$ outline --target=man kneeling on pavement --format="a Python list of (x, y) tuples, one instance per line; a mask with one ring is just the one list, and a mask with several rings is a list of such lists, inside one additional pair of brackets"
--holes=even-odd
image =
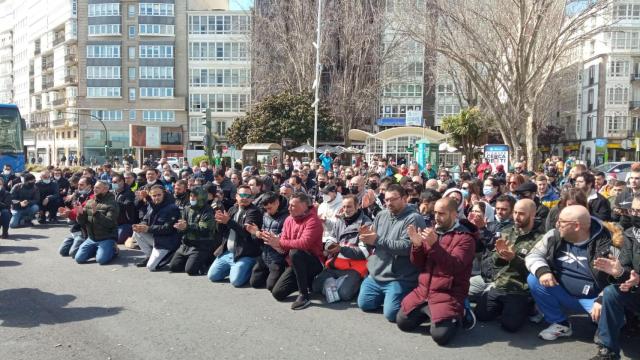
[(463, 320), (467, 295), (475, 250), (475, 226), (463, 224), (458, 220), (457, 202), (451, 198), (442, 198), (435, 203), (435, 215), (436, 227), (419, 230), (413, 225), (409, 225), (407, 230), (411, 243), (410, 262), (419, 269), (418, 286), (403, 299), (396, 321), (399, 328), (404, 331), (412, 331), (426, 321), (431, 320), (430, 333), (434, 341), (439, 345), (446, 345), (454, 338)]

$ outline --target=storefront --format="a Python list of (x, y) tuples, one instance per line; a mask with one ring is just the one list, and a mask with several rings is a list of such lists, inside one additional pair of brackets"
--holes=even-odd
[(168, 127), (148, 126), (130, 125), (129, 134), (129, 147), (134, 150), (135, 156), (138, 162), (143, 163), (148, 159), (156, 160), (165, 157), (175, 157), (177, 158), (184, 157), (184, 147), (183, 143), (184, 135), (183, 127)]
[[(91, 164), (100, 164), (106, 161), (105, 142), (104, 131), (102, 130), (84, 130), (83, 146), (83, 153), (85, 157), (85, 160)], [(117, 158), (121, 160), (123, 156), (131, 151), (129, 144), (129, 132), (125, 130), (111, 130), (109, 133), (108, 154), (110, 161)]]

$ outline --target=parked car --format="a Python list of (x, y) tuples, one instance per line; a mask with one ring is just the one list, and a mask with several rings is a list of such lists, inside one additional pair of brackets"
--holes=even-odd
[(631, 166), (634, 162), (625, 161), (627, 162), (608, 162), (598, 166), (594, 168), (594, 171), (600, 171), (604, 172), (606, 176), (615, 174), (616, 178), (622, 181), (626, 181), (627, 175), (630, 171)]
[(172, 168), (176, 169), (180, 168), (181, 164), (180, 160), (176, 157), (167, 157), (167, 162)]

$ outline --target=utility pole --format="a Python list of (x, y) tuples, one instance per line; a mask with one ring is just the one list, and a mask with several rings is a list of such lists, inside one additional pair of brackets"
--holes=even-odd
[(318, 0), (317, 23), (317, 29), (316, 40), (313, 44), (316, 49), (316, 63), (315, 80), (313, 86), (315, 90), (315, 99), (313, 104), (314, 108), (314, 141), (313, 145), (314, 149), (314, 152), (312, 160), (315, 161), (317, 154), (318, 120), (319, 94), (321, 71), (320, 55), (321, 43), (321, 24), (322, 6), (323, 0)]
[(206, 127), (206, 131), (204, 139), (205, 147), (208, 159), (210, 165), (214, 165), (214, 160), (212, 154), (212, 150), (215, 146), (212, 134), (212, 128), (211, 109), (207, 106), (205, 114), (203, 125)]

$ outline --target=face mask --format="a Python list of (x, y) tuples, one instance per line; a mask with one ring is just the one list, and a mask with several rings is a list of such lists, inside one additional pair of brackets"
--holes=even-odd
[(28, 188), (28, 189), (33, 187), (34, 185), (34, 183), (32, 182), (27, 182), (26, 184), (25, 182), (25, 187)]
[(318, 183), (318, 187), (321, 188), (322, 188), (326, 186), (326, 182), (324, 181), (319, 181)]
[(207, 167), (202, 167), (200, 168), (201, 172), (206, 172), (207, 171)]
[(149, 185), (152, 185), (156, 183), (156, 180), (152, 180), (154, 181), (147, 181), (148, 186)]
[(285, 166), (285, 170), (289, 170), (291, 168), (289, 166)]
[(164, 176), (165, 181), (171, 181), (171, 177), (169, 176)]
[(369, 184), (369, 188), (374, 191), (377, 190), (378, 186), (378, 183), (376, 182), (370, 182)]
[(41, 181), (45, 184), (48, 184), (52, 181), (49, 179), (44, 179)]
[(82, 190), (78, 189), (77, 192), (77, 193), (81, 195), (85, 195), (89, 193), (89, 190), (88, 189)]
[(493, 187), (483, 187), (483, 194), (486, 196), (491, 196), (495, 194), (495, 191)]
[(190, 204), (191, 206), (195, 206), (197, 204), (197, 200), (190, 200)]
[(120, 184), (116, 183), (111, 183), (111, 189), (115, 191), (119, 190), (120, 188)]
[(359, 189), (358, 186), (350, 186), (349, 189), (350, 193), (353, 194), (357, 194), (359, 193)]
[(3, 173), (5, 175), (10, 175), (11, 173), (11, 171), (9, 170), (4, 170)]
[(331, 200), (331, 199), (330, 195), (323, 195), (322, 198), (323, 198), (323, 202), (325, 203), (329, 203)]
[(469, 191), (465, 189), (462, 189), (461, 191), (463, 198), (468, 198), (469, 196)]
[(60, 180), (61, 176), (54, 176), (55, 181), (56, 180)]
[(346, 179), (349, 180), (350, 180), (354, 177), (351, 175), (346, 175)]

